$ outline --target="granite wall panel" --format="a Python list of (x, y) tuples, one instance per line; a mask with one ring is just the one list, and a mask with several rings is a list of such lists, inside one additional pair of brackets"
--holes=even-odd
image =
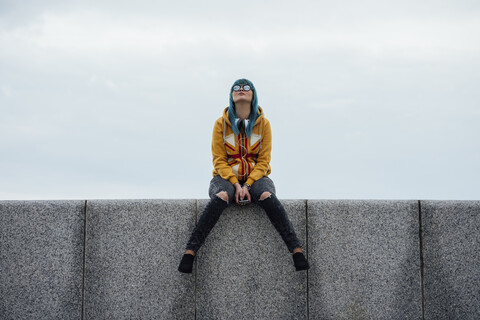
[(308, 234), (308, 250), (312, 267), (309, 272), (309, 319), (422, 319), (422, 311), (418, 201), (335, 200), (308, 200), (307, 204)]
[(425, 303), (425, 319), (457, 319), (468, 320), (480, 319), (480, 201), (421, 201), (423, 240)]
[(176, 270), (183, 252), (189, 231), (194, 226), (196, 214), (196, 200), (96, 200), (87, 202), (87, 228), (85, 296), (85, 319), (195, 319), (195, 282), (193, 277), (186, 277)]
[[(296, 272), (293, 265), (293, 259), (282, 239), (271, 223), (263, 209), (256, 204), (250, 204), (246, 206), (231, 205), (225, 210), (203, 246), (198, 252), (196, 276), (197, 280), (197, 319), (290, 319), (307, 319), (307, 271)], [(304, 245), (306, 240), (305, 200), (281, 200), (300, 240)], [(207, 201), (200, 201), (199, 214), (203, 211)]]
[(84, 232), (84, 217), (85, 201), (0, 201), (0, 319), (81, 319), (82, 309), (82, 287)]

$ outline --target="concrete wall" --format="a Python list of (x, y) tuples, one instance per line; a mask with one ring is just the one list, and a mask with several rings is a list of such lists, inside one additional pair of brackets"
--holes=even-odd
[(261, 208), (254, 204), (243, 207), (232, 205), (223, 214), (198, 254), (193, 274), (181, 274), (176, 269), (191, 231), (207, 202), (203, 200), (91, 200), (85, 201), (0, 201), (0, 319), (480, 319), (480, 201), (389, 201), (367, 200), (282, 200), (312, 265), (308, 272), (295, 272), (291, 255)]

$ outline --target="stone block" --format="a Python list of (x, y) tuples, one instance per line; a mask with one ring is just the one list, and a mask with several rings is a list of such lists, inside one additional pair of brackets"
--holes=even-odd
[[(250, 204), (246, 206), (239, 206), (232, 204), (225, 210), (198, 253), (196, 261), (197, 296), (196, 301), (197, 319), (290, 319), (307, 319), (307, 271), (295, 272), (292, 256), (282, 239), (271, 223), (263, 209), (256, 204)], [(300, 242), (305, 245), (306, 237), (306, 216), (304, 200), (281, 200), (294, 227)], [(199, 217), (208, 202), (199, 200)]]
[(87, 202), (86, 265), (85, 294), (85, 319), (195, 319), (195, 283), (193, 275), (185, 275), (177, 271), (189, 234), (195, 223), (196, 213), (196, 200), (96, 200)]
[(309, 273), (309, 319), (422, 319), (421, 273), (420, 268), (419, 217), (418, 201), (338, 200), (308, 200), (307, 205), (308, 237), (308, 249), (311, 266)]
[(425, 303), (425, 319), (480, 319), (480, 201), (421, 201), (423, 241), (424, 273)]
[(82, 307), (83, 248), (84, 244), (84, 215), (85, 201), (0, 201), (0, 319), (81, 319)]

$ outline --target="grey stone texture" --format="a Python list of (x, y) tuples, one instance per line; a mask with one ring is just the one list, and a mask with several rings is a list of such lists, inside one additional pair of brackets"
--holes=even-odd
[(420, 268), (419, 223), (418, 201), (336, 200), (309, 200), (307, 204), (308, 236), (308, 252), (312, 267), (309, 271), (309, 319), (422, 319), (421, 273)]
[(82, 288), (84, 229), (84, 215), (85, 201), (0, 201), (0, 319), (81, 319), (82, 309)]
[(177, 269), (188, 239), (208, 200), (74, 200), (70, 201), (0, 201), (0, 319), (297, 319), (421, 319), (423, 314), (425, 319), (480, 319), (480, 201), (314, 200), (282, 200), (310, 262), (311, 270), (295, 272), (291, 254), (263, 210), (256, 204), (241, 206), (232, 205), (228, 207), (198, 253), (193, 274), (181, 274)]
[[(263, 209), (256, 204), (250, 204), (246, 206), (232, 205), (225, 210), (198, 253), (196, 260), (197, 296), (196, 301), (197, 319), (307, 319), (307, 271), (295, 272), (292, 256), (282, 239), (271, 223)], [(304, 200), (281, 200), (294, 227), (300, 242), (305, 245), (306, 237), (306, 211)], [(208, 202), (199, 201), (199, 216)]]
[(424, 273), (425, 319), (480, 319), (480, 201), (421, 201), (423, 241)]
[(85, 296), (85, 319), (195, 319), (195, 276), (178, 273), (177, 268), (190, 232), (194, 228), (196, 213), (196, 200), (96, 200), (87, 202), (87, 230)]

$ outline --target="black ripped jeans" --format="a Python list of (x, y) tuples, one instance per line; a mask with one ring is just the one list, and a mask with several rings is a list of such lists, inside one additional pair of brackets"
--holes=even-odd
[[(253, 202), (257, 202), (265, 211), (269, 219), (281, 236), (291, 253), (295, 248), (301, 247), (293, 227), (283, 206), (275, 195), (275, 187), (273, 181), (267, 177), (263, 177), (252, 184), (250, 192)], [(209, 194), (211, 199), (202, 213), (198, 222), (193, 231), (185, 249), (197, 252), (203, 244), (206, 238), (217, 222), (224, 209), (228, 207), (228, 203), (216, 195), (223, 191), (227, 192), (230, 202), (234, 203), (235, 192), (235, 188), (229, 181), (225, 180), (219, 176), (214, 176), (210, 183)], [(263, 200), (259, 199), (264, 192), (269, 192), (271, 196)]]

